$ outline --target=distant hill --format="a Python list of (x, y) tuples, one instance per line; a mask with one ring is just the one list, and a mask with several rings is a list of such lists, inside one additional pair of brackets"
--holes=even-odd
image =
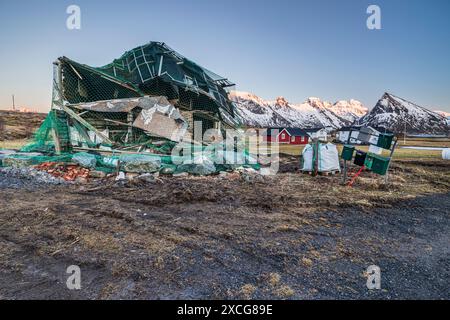
[(44, 120), (47, 114), (43, 113), (19, 112), (15, 111), (0, 110), (0, 141), (9, 140), (23, 139), (32, 137), (32, 136), (35, 131), (41, 124)]

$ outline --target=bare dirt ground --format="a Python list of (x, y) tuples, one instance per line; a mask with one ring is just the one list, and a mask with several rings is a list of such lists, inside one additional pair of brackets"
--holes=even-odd
[[(383, 186), (382, 179), (367, 173), (351, 188), (339, 185), (340, 175), (313, 177), (296, 172), (298, 158), (285, 156), (280, 173), (274, 177), (243, 177), (235, 173), (226, 178), (204, 177), (163, 178), (155, 183), (114, 185), (111, 181), (78, 186), (44, 186), (26, 182), (10, 181), (0, 175), (0, 193), (0, 299), (237, 299), (372, 299), (450, 299), (450, 163), (438, 160), (393, 162), (390, 187)], [(65, 269), (70, 265), (80, 265), (82, 290), (67, 290)], [(381, 290), (367, 290), (365, 269), (373, 263), (381, 268)]]

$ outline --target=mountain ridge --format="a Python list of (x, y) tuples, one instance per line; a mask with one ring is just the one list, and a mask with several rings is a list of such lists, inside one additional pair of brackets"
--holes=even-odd
[(334, 104), (316, 97), (311, 97), (300, 103), (291, 103), (281, 96), (273, 100), (265, 100), (252, 93), (239, 91), (232, 91), (229, 96), (236, 106), (237, 112), (241, 120), (245, 125), (259, 127), (293, 126), (306, 128), (321, 127), (327, 127), (331, 129), (336, 129), (353, 123), (362, 114), (366, 113), (368, 109), (360, 102), (354, 99), (348, 100), (340, 100)]
[(446, 118), (439, 114), (426, 108), (392, 94), (385, 92), (374, 107), (365, 115), (358, 120), (357, 123), (363, 125), (376, 126), (383, 127), (391, 131), (398, 133), (409, 132), (407, 133), (446, 134), (450, 133)]

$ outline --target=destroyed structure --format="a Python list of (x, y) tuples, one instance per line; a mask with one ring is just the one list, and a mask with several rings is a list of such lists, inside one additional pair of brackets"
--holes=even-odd
[[(235, 84), (184, 57), (160, 42), (151, 42), (127, 52), (106, 66), (96, 68), (76, 62), (66, 57), (59, 58), (54, 64), (54, 79), (51, 111), (35, 135), (34, 141), (21, 149), (21, 153), (4, 156), (3, 165), (16, 166), (45, 165), (38, 168), (47, 168), (49, 173), (62, 172), (61, 163), (74, 164), (96, 171), (142, 173), (156, 172), (173, 173), (186, 172), (194, 174), (207, 174), (244, 167), (259, 168), (256, 160), (250, 157), (248, 151), (234, 146), (230, 151), (223, 139), (226, 129), (234, 129), (239, 126), (233, 104), (229, 99), (227, 89)], [(203, 135), (207, 129), (214, 129), (217, 134), (212, 136), (211, 141), (203, 142)], [(230, 164), (230, 159), (238, 161)]]
[(53, 98), (51, 111), (46, 125), (41, 131), (41, 141), (54, 141), (54, 146), (57, 152), (66, 152), (75, 149), (105, 149), (141, 151), (183, 140), (193, 138), (194, 121), (201, 122), (202, 132), (212, 128), (220, 130), (237, 127), (238, 123), (235, 119), (234, 106), (228, 98), (227, 88), (235, 84), (182, 56), (163, 43), (151, 42), (127, 52), (106, 66), (96, 68), (81, 64), (65, 57), (59, 58), (54, 64)]

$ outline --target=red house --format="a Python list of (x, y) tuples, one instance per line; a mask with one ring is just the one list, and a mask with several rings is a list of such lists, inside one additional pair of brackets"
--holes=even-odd
[(276, 142), (286, 144), (298, 145), (307, 144), (309, 140), (309, 136), (307, 132), (299, 128), (268, 128), (265, 137), (267, 142)]

